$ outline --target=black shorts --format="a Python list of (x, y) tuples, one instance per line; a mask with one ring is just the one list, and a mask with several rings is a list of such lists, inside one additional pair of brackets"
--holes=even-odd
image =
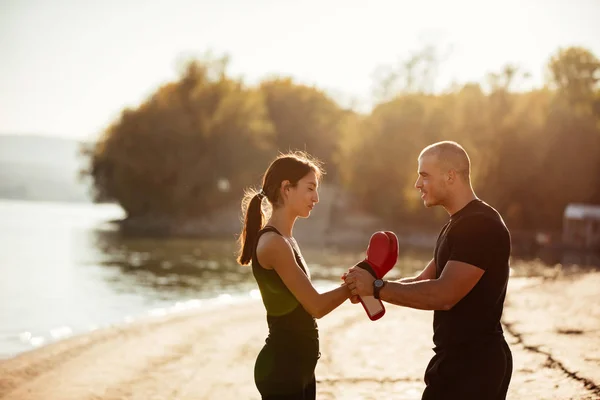
[(512, 374), (513, 364), (511, 352), (504, 338), (495, 338), (464, 346), (442, 350), (438, 350), (427, 366), (424, 379), (427, 386), (421, 400), (446, 399), (459, 399), (466, 400), (470, 399), (505, 400)]
[(315, 369), (320, 356), (318, 339), (303, 337), (269, 337), (257, 358), (254, 371), (255, 384), (263, 399), (276, 400), (312, 400), (316, 398), (316, 392)]

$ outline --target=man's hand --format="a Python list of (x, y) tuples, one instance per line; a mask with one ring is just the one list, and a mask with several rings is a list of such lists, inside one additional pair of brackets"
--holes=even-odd
[(373, 283), (375, 279), (369, 272), (362, 268), (357, 266), (352, 266), (346, 275), (345, 281), (353, 296), (373, 296)]

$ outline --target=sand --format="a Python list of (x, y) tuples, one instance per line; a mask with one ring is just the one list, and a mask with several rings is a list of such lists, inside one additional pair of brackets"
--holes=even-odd
[[(0, 362), (0, 399), (6, 400), (167, 399), (260, 399), (253, 381), (253, 364), (267, 333), (263, 305), (258, 300), (210, 308), (201, 308), (161, 317), (155, 317), (66, 339)], [(511, 278), (503, 320), (507, 338), (514, 356), (514, 371), (509, 393), (509, 399), (600, 399), (600, 272), (592, 272), (552, 278)], [(367, 319), (361, 307), (347, 303), (319, 321), (322, 357), (317, 368), (317, 399), (419, 399), (424, 388), (423, 375), (425, 367), (432, 355), (432, 313), (387, 305), (387, 315), (375, 323)]]

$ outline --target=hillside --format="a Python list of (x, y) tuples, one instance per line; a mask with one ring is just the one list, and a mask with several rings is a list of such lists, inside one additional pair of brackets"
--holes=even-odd
[(6, 135), (0, 135), (0, 198), (42, 201), (90, 201), (87, 185), (79, 181), (78, 176), (79, 171), (83, 165), (84, 161), (79, 155), (79, 149), (80, 143), (75, 140), (56, 137), (27, 135)]

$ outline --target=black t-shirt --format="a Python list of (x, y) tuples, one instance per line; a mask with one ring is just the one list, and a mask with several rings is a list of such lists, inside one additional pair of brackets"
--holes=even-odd
[(436, 277), (439, 278), (447, 262), (452, 260), (464, 262), (475, 266), (485, 271), (481, 278), (471, 291), (450, 310), (444, 311), (434, 311), (434, 343), (437, 348), (445, 348), (495, 336), (502, 337), (503, 333), (500, 321), (508, 282), (511, 245), (510, 234), (503, 220), (496, 210), (481, 200), (475, 199), (450, 217), (449, 221), (442, 229), (438, 238), (434, 254), (436, 266)]

